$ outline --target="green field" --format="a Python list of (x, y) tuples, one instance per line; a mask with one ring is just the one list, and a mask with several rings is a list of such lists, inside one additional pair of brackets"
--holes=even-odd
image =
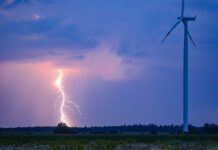
[(75, 149), (90, 150), (95, 149), (104, 150), (108, 149), (123, 150), (144, 150), (148, 149), (157, 150), (166, 150), (170, 149), (181, 150), (192, 150), (190, 149), (203, 150), (207, 149), (210, 150), (218, 150), (218, 135), (130, 135), (126, 134), (108, 135), (66, 135), (44, 134), (2, 134), (0, 137), (0, 149), (10, 150), (15, 149), (20, 149), (18, 150), (25, 149)]

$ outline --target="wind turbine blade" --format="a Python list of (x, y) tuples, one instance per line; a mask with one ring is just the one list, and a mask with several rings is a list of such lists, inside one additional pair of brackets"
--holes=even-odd
[(188, 35), (193, 45), (196, 46), (196, 45), (190, 33), (189, 32), (188, 30)]
[(185, 2), (186, 1), (182, 0), (182, 6), (181, 15), (181, 19), (184, 15), (184, 8)]
[(163, 39), (161, 43), (163, 43), (173, 30), (177, 27), (179, 23), (181, 23), (182, 20), (179, 20), (179, 21), (175, 23), (175, 24), (169, 31)]

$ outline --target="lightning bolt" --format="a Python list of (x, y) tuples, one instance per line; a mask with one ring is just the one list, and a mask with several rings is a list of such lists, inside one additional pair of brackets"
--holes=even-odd
[(63, 72), (62, 70), (58, 70), (57, 73), (57, 77), (55, 81), (55, 86), (58, 88), (60, 95), (59, 95), (57, 100), (59, 101), (60, 99), (60, 105), (59, 109), (60, 115), (60, 120), (58, 121), (65, 123), (69, 126), (71, 121), (70, 120), (65, 113), (64, 109), (66, 108), (71, 110), (72, 113), (74, 113), (74, 111), (71, 106), (74, 106), (79, 114), (81, 115), (81, 111), (80, 110), (79, 105), (78, 105), (70, 100), (71, 99), (68, 99), (65, 93), (63, 83), (62, 84), (63, 78)]

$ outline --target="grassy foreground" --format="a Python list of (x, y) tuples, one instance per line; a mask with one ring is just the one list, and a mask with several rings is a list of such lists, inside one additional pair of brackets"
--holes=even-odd
[(5, 149), (5, 150), (14, 149), (20, 149), (18, 150), (27, 149), (57, 149), (94, 150), (105, 150), (109, 149), (120, 150), (145, 150), (149, 149), (156, 150), (166, 150), (170, 149), (181, 150), (192, 150), (190, 149), (197, 150), (218, 150), (218, 135), (128, 135), (124, 134), (110, 135), (66, 135), (44, 134), (4, 134), (0, 136), (0, 150)]

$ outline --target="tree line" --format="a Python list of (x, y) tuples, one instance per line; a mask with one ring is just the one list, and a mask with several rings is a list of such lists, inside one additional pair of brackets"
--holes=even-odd
[[(139, 124), (131, 125), (111, 126), (105, 126), (97, 127), (99, 126), (87, 127), (69, 127), (64, 123), (57, 123), (59, 124), (55, 127), (26, 127), (6, 128), (0, 128), (0, 134), (3, 134), (9, 132), (20, 132), (29, 134), (34, 133), (39, 133), (37, 132), (43, 133), (70, 134), (111, 134), (132, 133), (151, 133), (149, 134), (166, 133), (178, 134), (182, 133), (182, 125), (173, 125), (175, 124), (167, 125), (161, 125), (149, 124), (145, 125)], [(199, 134), (218, 134), (218, 126), (217, 124), (213, 124), (205, 123), (202, 127), (192, 126), (194, 125), (189, 125), (189, 131), (190, 133)]]

